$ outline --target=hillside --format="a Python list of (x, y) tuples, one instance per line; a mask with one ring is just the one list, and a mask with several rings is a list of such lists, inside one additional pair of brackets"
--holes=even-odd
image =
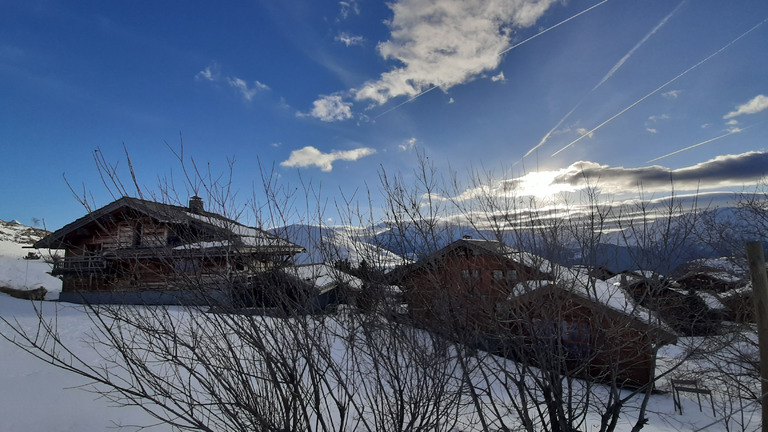
[(30, 253), (38, 253), (33, 249), (28, 249), (32, 244), (49, 233), (44, 230), (27, 226), (15, 221), (0, 221), (0, 289), (31, 291), (42, 287), (47, 291), (46, 299), (52, 300), (58, 298), (58, 294), (61, 290), (61, 280), (50, 275), (51, 265), (42, 257), (34, 259), (28, 259)]

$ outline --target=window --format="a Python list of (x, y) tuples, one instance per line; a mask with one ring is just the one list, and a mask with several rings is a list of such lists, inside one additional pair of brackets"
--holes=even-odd
[(141, 243), (142, 246), (154, 247), (166, 245), (166, 231), (164, 226), (154, 226), (144, 225), (143, 228)]
[(463, 279), (467, 280), (471, 279), (476, 280), (479, 278), (479, 271), (476, 269), (468, 270), (466, 269), (461, 271), (461, 275)]
[(507, 282), (516, 282), (518, 279), (517, 272), (514, 270), (507, 270), (506, 273), (506, 278)]
[(504, 272), (501, 270), (492, 270), (492, 276), (495, 282), (502, 282), (504, 279)]
[(567, 355), (571, 358), (584, 358), (589, 356), (591, 352), (589, 341), (590, 339), (590, 329), (589, 324), (576, 322), (561, 321), (561, 337), (562, 343)]

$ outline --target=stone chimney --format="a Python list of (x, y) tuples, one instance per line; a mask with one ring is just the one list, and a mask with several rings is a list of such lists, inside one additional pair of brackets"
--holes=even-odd
[(189, 211), (196, 214), (202, 214), (204, 211), (204, 204), (202, 199), (198, 196), (192, 196), (189, 200)]

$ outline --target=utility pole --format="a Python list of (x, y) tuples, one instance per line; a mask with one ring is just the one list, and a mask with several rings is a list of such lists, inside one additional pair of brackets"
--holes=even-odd
[(755, 308), (755, 320), (757, 324), (760, 358), (762, 419), (762, 432), (768, 432), (768, 388), (768, 275), (766, 272), (766, 264), (762, 242), (748, 242), (746, 246), (752, 283)]

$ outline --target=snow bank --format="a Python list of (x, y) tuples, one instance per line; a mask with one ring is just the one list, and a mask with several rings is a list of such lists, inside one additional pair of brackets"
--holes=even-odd
[(23, 248), (20, 244), (10, 241), (0, 241), (0, 286), (21, 290), (31, 290), (44, 287), (47, 291), (46, 299), (57, 299), (61, 289), (61, 280), (50, 275), (51, 265), (42, 259), (29, 260), (24, 258), (30, 252), (37, 252), (33, 249)]

